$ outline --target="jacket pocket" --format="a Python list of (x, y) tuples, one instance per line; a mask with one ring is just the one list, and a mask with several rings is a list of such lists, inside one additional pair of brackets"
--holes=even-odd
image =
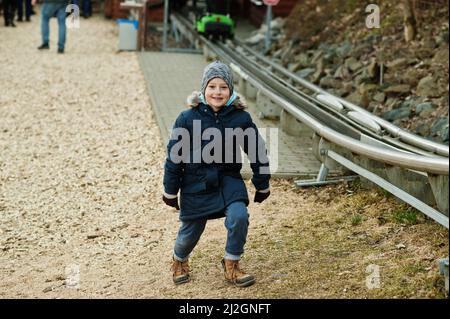
[(205, 182), (196, 182), (184, 186), (181, 191), (181, 193), (187, 194), (191, 194), (198, 193), (205, 191), (207, 187)]

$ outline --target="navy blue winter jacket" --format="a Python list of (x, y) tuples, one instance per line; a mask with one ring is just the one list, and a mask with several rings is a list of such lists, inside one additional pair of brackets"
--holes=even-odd
[[(215, 113), (212, 108), (200, 101), (199, 92), (194, 92), (188, 100), (191, 108), (184, 111), (178, 116), (173, 127), (172, 135), (167, 147), (168, 155), (165, 163), (163, 184), (165, 193), (175, 195), (180, 191), (180, 220), (185, 221), (203, 218), (209, 219), (223, 217), (227, 206), (236, 201), (244, 201), (248, 206), (249, 202), (247, 191), (241, 175), (242, 161), (238, 159), (237, 152), (233, 152), (233, 161), (229, 161), (229, 148), (225, 149), (225, 129), (235, 129), (240, 128), (244, 131), (248, 128), (254, 128), (258, 142), (249, 144), (246, 137), (244, 143), (234, 142), (239, 144), (246, 154), (252, 155), (249, 162), (253, 172), (252, 182), (257, 190), (264, 190), (269, 188), (270, 173), (268, 172), (269, 164), (264, 142), (251, 118), (250, 114), (243, 109), (245, 106), (239, 97), (230, 105)], [(217, 128), (221, 133), (223, 152), (222, 156), (228, 156), (228, 161), (224, 163), (225, 157), (220, 160), (206, 163), (203, 157), (195, 159), (195, 154), (199, 155), (208, 147), (209, 152), (215, 136), (208, 140), (201, 140), (201, 148), (194, 149), (195, 145), (193, 138), (195, 126), (201, 129), (202, 134), (209, 128)], [(182, 135), (176, 136), (175, 132), (181, 128), (184, 132), (189, 132), (189, 143), (185, 143)], [(249, 146), (256, 145), (257, 150), (249, 153)], [(183, 154), (183, 160), (179, 161)], [(182, 147), (186, 147), (183, 152)]]

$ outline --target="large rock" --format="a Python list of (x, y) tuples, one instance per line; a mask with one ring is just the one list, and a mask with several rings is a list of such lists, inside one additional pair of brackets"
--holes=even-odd
[(364, 108), (366, 108), (368, 107), (370, 103), (370, 99), (367, 94), (360, 94), (357, 90), (350, 95), (347, 98), (346, 96), (346, 100)]
[(434, 55), (434, 49), (428, 48), (420, 48), (414, 51), (414, 53), (416, 58), (420, 60), (424, 60), (430, 58)]
[(344, 58), (348, 56), (351, 52), (353, 47), (351, 43), (350, 42), (346, 40), (341, 45), (337, 47), (336, 52), (339, 57)]
[(395, 109), (383, 113), (382, 117), (387, 120), (389, 121), (393, 121), (398, 120), (409, 118), (410, 114), (411, 116), (411, 112), (410, 108), (404, 107), (403, 108)]
[(434, 110), (432, 109), (425, 109), (427, 110), (423, 110), (419, 115), (420, 118), (423, 119), (429, 119), (433, 114)]
[(303, 67), (304, 68), (309, 66), (310, 64), (310, 60), (308, 54), (304, 53), (299, 53), (301, 54), (296, 55), (295, 60), (295, 62), (299, 63), (301, 67)]
[(435, 64), (439, 64), (448, 65), (449, 61), (449, 48), (448, 46), (444, 46), (437, 51), (432, 60), (432, 63)]
[(342, 88), (342, 81), (340, 81), (332, 77), (328, 76), (324, 77), (320, 80), (319, 86), (323, 88), (331, 88), (338, 89)]
[(358, 87), (359, 93), (363, 95), (365, 94), (369, 94), (374, 91), (377, 90), (378, 86), (377, 84), (369, 83), (363, 83)]
[(307, 69), (303, 69), (295, 73), (300, 77), (302, 78), (306, 78), (308, 77), (312, 74), (315, 73), (315, 69), (313, 68), (305, 68)]
[(355, 72), (363, 67), (363, 64), (358, 60), (354, 57), (349, 57), (351, 58), (346, 59), (345, 64), (345, 66), (351, 70), (353, 72)]
[(438, 85), (436, 80), (432, 75), (428, 75), (427, 77), (421, 79), (417, 87), (417, 93), (419, 96), (428, 97), (438, 97), (440, 94)]
[(335, 45), (330, 45), (326, 43), (323, 43), (319, 45), (319, 48), (322, 52), (323, 50), (323, 56), (326, 62), (331, 63), (333, 63), (334, 59), (338, 57), (337, 50), (336, 52), (337, 46)]
[(401, 77), (402, 82), (408, 84), (412, 87), (416, 87), (419, 82), (419, 71), (415, 68), (411, 67), (406, 70), (405, 71)]
[(352, 51), (352, 55), (356, 57), (360, 57), (365, 54), (368, 54), (374, 50), (372, 45), (370, 43), (365, 42), (358, 44)]
[(440, 136), (442, 139), (442, 141), (447, 143), (448, 145), (449, 139), (449, 128), (448, 126), (442, 130)]
[(416, 129), (416, 133), (424, 137), (426, 137), (430, 135), (430, 126), (427, 124), (419, 124), (417, 128)]
[(374, 95), (373, 100), (377, 102), (382, 103), (385, 101), (386, 97), (385, 93), (381, 92), (379, 92)]
[(447, 127), (448, 130), (449, 122), (448, 118), (441, 117), (435, 121), (431, 129), (431, 133), (434, 135), (441, 135), (443, 130), (444, 131)]
[(408, 64), (408, 60), (405, 58), (399, 58), (395, 60), (388, 62), (386, 65), (387, 68), (393, 70), (399, 70), (407, 68)]
[(399, 104), (399, 100), (397, 98), (389, 97), (386, 101), (384, 107), (385, 105), (385, 109), (390, 110), (397, 108), (398, 104)]
[(428, 102), (424, 103), (422, 103), (417, 105), (415, 108), (415, 114), (420, 116), (424, 111), (434, 111), (437, 107), (435, 104)]
[[(435, 41), (437, 45), (449, 44), (449, 30), (447, 29), (448, 30), (443, 30), (439, 35), (435, 37)], [(447, 49), (448, 51), (448, 48)]]
[(349, 80), (351, 79), (351, 75), (348, 69), (345, 65), (340, 65), (337, 69), (334, 75), (335, 78), (343, 79), (345, 80)]
[(401, 84), (397, 85), (393, 85), (388, 87), (384, 90), (385, 93), (402, 94), (410, 93), (411, 89), (411, 87), (407, 84)]
[(351, 82), (343, 82), (342, 87), (339, 91), (339, 95), (342, 96), (347, 96), (347, 95), (352, 93), (353, 91), (353, 83)]

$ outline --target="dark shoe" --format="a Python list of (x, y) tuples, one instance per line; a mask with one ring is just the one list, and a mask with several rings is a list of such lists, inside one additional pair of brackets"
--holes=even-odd
[(228, 282), (232, 283), (238, 287), (246, 287), (251, 285), (255, 283), (255, 279), (254, 276), (245, 273), (239, 266), (239, 260), (232, 260), (222, 259), (222, 265), (225, 274), (225, 278)]
[(11, 22), (10, 26), (12, 27), (16, 27), (17, 26), (13, 23), (15, 22)]
[(23, 22), (23, 18), (18, 18), (17, 21), (19, 22)]
[(174, 258), (173, 263), (171, 269), (173, 273), (173, 282), (177, 285), (189, 282), (190, 281), (189, 268), (189, 264), (188, 260), (181, 262), (175, 259)]
[(26, 21), (29, 22), (31, 21), (30, 17), (26, 17)]
[(62, 48), (58, 48), (57, 53), (59, 54), (63, 54), (64, 53), (64, 49)]
[(39, 49), (37, 50), (40, 50), (49, 49), (49, 45), (47, 44), (43, 44), (37, 48)]

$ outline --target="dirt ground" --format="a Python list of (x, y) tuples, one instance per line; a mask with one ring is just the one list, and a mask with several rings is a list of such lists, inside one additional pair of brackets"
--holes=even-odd
[[(97, 16), (81, 22), (81, 29), (68, 30), (66, 54), (56, 55), (56, 21), (51, 21), (51, 50), (43, 52), (35, 50), (40, 42), (38, 17), (33, 16), (33, 22), (19, 24), (17, 28), (0, 28), (0, 298), (443, 298), (443, 279), (438, 275), (437, 259), (448, 257), (448, 231), (380, 191), (361, 190), (357, 185), (344, 185), (306, 190), (298, 190), (290, 179), (272, 182), (272, 196), (262, 205), (250, 204), (250, 229), (243, 262), (244, 269), (257, 276), (257, 284), (241, 290), (225, 283), (220, 266), (226, 235), (222, 220), (210, 221), (191, 259), (193, 281), (178, 287), (173, 286), (170, 269), (172, 248), (178, 227), (177, 213), (161, 202), (164, 149), (135, 53), (116, 52), (118, 37), (114, 23)], [(254, 188), (248, 183), (251, 197)]]

